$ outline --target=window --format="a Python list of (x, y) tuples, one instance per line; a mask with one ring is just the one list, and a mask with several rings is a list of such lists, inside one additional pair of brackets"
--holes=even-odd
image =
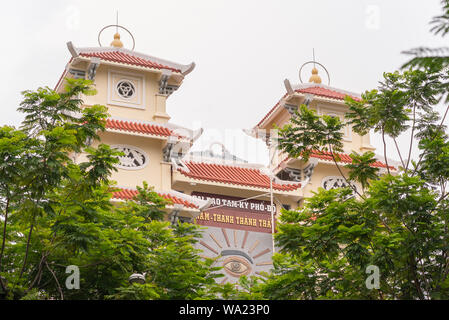
[(134, 87), (133, 83), (127, 80), (122, 80), (117, 83), (117, 91), (119, 96), (125, 99), (131, 99), (134, 95), (136, 91), (135, 87)]
[(138, 73), (120, 72), (122, 71), (108, 70), (108, 105), (120, 106), (139, 109), (146, 109), (145, 100), (145, 79), (144, 75)]
[(341, 132), (343, 133), (343, 139), (349, 141), (351, 140), (351, 129), (350, 125), (345, 124), (346, 123), (346, 121), (343, 114), (332, 112), (324, 112), (322, 113), (331, 117), (336, 117), (340, 119), (340, 121), (346, 125), (342, 128)]

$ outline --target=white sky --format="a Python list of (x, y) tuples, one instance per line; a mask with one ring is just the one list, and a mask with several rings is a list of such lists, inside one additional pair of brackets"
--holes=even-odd
[[(206, 131), (194, 149), (206, 149), (213, 140), (225, 141), (231, 152), (252, 162), (265, 162), (267, 158), (263, 144), (254, 140), (250, 143), (238, 144), (234, 142), (249, 138), (239, 130), (253, 127), (285, 93), (283, 81), (286, 77), (293, 83), (299, 83), (298, 71), (301, 64), (311, 59), (314, 47), (317, 61), (323, 63), (330, 72), (332, 86), (358, 93), (375, 87), (385, 71), (395, 71), (407, 58), (400, 52), (418, 46), (447, 46), (447, 39), (433, 36), (429, 31), (429, 22), (433, 16), (440, 14), (440, 0), (339, 0), (270, 0), (237, 0), (105, 1), (71, 1), (29, 0), (4, 2), (0, 13), (1, 51), (0, 67), (3, 73), (0, 79), (0, 93), (3, 100), (0, 124), (18, 125), (23, 117), (16, 110), (21, 100), (20, 91), (45, 86), (54, 87), (70, 57), (65, 42), (72, 41), (77, 47), (97, 46), (97, 33), (104, 25), (114, 24), (117, 9), (120, 16), (119, 23), (131, 30), (136, 40), (136, 51), (186, 64), (195, 61), (197, 67), (186, 79), (182, 87), (168, 99), (167, 110), (172, 117), (171, 122), (192, 128), (204, 127)], [(380, 138), (372, 135), (372, 143), (382, 154), (382, 144)], [(400, 147), (407, 152), (409, 136), (400, 139)], [(112, 33), (106, 33), (103, 39), (107, 45), (112, 40)], [(398, 158), (391, 144), (389, 156)], [(122, 31), (122, 40), (129, 45), (129, 40)]]

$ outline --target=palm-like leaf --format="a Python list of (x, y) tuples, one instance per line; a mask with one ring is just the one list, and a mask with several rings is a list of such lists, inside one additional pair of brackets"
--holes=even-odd
[[(401, 68), (407, 68), (411, 67), (422, 68), (434, 68), (436, 67), (445, 68), (449, 67), (449, 47), (436, 48), (419, 47), (406, 51), (401, 52), (404, 54), (413, 56), (413, 58), (404, 64)], [(431, 27), (430, 31), (437, 35), (441, 35), (443, 38), (449, 31), (449, 0), (441, 0), (443, 13), (444, 14), (434, 17), (430, 23), (432, 27)]]

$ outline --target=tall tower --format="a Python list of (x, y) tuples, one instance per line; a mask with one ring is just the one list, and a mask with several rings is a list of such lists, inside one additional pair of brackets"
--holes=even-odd
[[(109, 46), (102, 46), (100, 42), (98, 47), (77, 47), (71, 42), (66, 43), (71, 57), (56, 87), (56, 91), (63, 91), (65, 78), (85, 78), (93, 81), (98, 93), (94, 96), (83, 96), (85, 106), (98, 104), (105, 105), (110, 116), (107, 120), (106, 131), (100, 134), (101, 143), (107, 144), (125, 153), (117, 167), (119, 171), (112, 174), (112, 178), (122, 190), (113, 195), (117, 201), (132, 198), (136, 193), (135, 188), (145, 181), (163, 196), (172, 200), (173, 204), (166, 209), (188, 219), (196, 218), (205, 202), (175, 191), (171, 189), (171, 160), (188, 151), (195, 139), (201, 135), (202, 130), (196, 132), (169, 122), (170, 118), (166, 111), (167, 100), (181, 85), (185, 78), (195, 67), (194, 62), (184, 65), (134, 51), (134, 42), (131, 50), (123, 44), (118, 28), (129, 32), (127, 29), (118, 25), (107, 26), (117, 28), (115, 35)], [(84, 155), (77, 155), (80, 161)]]

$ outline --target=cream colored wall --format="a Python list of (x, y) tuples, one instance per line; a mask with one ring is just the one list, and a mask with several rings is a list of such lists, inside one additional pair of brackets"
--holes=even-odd
[[(346, 105), (334, 104), (329, 102), (321, 101), (314, 101), (312, 104), (312, 108), (317, 111), (318, 115), (322, 115), (331, 113), (335, 113), (339, 116), (341, 121), (345, 122), (346, 120), (344, 114), (350, 110)], [(359, 152), (362, 145), (362, 136), (359, 135), (352, 131), (351, 125), (347, 125), (344, 130), (345, 134), (343, 141), (343, 148), (345, 152), (350, 153), (353, 151)]]
[[(112, 174), (111, 179), (117, 181), (117, 186), (130, 188), (134, 189), (138, 186), (142, 186), (143, 181), (147, 181), (150, 186), (154, 186), (156, 190), (166, 191), (171, 189), (167, 187), (167, 181), (170, 181), (170, 171), (162, 165), (162, 150), (164, 141), (162, 140), (148, 138), (116, 133), (105, 132), (100, 134), (101, 142), (108, 145), (123, 144), (137, 147), (143, 150), (147, 155), (149, 159), (148, 163), (144, 168), (136, 170), (129, 170), (118, 168), (118, 171)], [(94, 146), (98, 145), (97, 141)]]
[[(311, 179), (308, 184), (304, 188), (303, 193), (304, 191), (304, 198), (307, 198), (313, 196), (313, 191), (317, 192), (317, 188), (322, 187), (323, 178), (331, 176), (341, 176), (339, 171), (333, 162), (320, 162), (314, 169)], [(346, 178), (348, 178), (349, 174), (347, 169), (345, 168), (343, 164), (339, 164), (341, 170)], [(357, 187), (358, 190), (361, 190), (361, 186), (357, 183), (353, 183), (358, 186)]]
[[(164, 123), (168, 121), (169, 117), (166, 113), (166, 97), (158, 94), (159, 86), (159, 74), (151, 72), (146, 72), (102, 64), (101, 63), (97, 70), (97, 71), (94, 83), (98, 93), (93, 96), (88, 96), (84, 98), (85, 104), (89, 105), (98, 104), (106, 105), (111, 116), (116, 117), (148, 121), (155, 121)], [(144, 109), (134, 107), (120, 106), (108, 103), (108, 96), (113, 88), (109, 88), (109, 71), (123, 73), (125, 78), (126, 75), (138, 77), (143, 77), (144, 81), (145, 96), (143, 105)], [(158, 118), (154, 118), (156, 111), (166, 115), (166, 119)]]

